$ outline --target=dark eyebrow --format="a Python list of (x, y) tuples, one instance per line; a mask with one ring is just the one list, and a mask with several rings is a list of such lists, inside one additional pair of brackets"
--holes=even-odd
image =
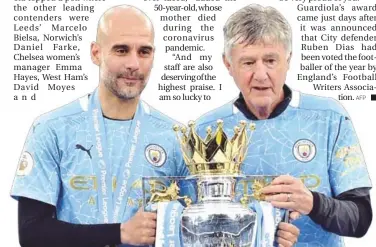
[[(120, 44), (116, 44), (114, 45), (113, 45), (111, 50), (116, 50), (120, 49), (125, 50), (129, 49), (129, 45)], [(140, 50), (144, 50), (153, 51), (154, 49), (155, 48), (149, 45), (144, 45), (140, 47)]]
[(148, 45), (144, 45), (143, 47), (142, 45), (140, 49), (145, 50), (143, 49), (147, 50), (152, 51), (154, 50), (154, 47)]
[(120, 44), (114, 44), (116, 45), (112, 46), (112, 50), (123, 49), (129, 49), (129, 46), (128, 45)]

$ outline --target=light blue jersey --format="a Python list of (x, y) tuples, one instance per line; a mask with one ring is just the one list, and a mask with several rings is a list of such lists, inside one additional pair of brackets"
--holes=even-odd
[(56, 206), (58, 219), (67, 222), (81, 224), (120, 223), (126, 221), (135, 214), (142, 205), (142, 176), (183, 176), (187, 173), (175, 135), (172, 129), (174, 122), (142, 101), (139, 104), (133, 120), (127, 121), (121, 121), (105, 119), (102, 114), (97, 96), (97, 90), (93, 94), (84, 97), (38, 118), (31, 128), (26, 141), (12, 189), (11, 194), (14, 198), (25, 197), (44, 202)]
[[(331, 99), (302, 94), (294, 91), (290, 103), (282, 113), (274, 118), (266, 120), (257, 120), (253, 122), (257, 124), (242, 167), (244, 174), (249, 175), (279, 175), (288, 174), (302, 179), (309, 190), (320, 192), (328, 196), (333, 197), (352, 189), (362, 187), (371, 187), (370, 179), (359, 143), (351, 121), (340, 104)], [(343, 246), (343, 239), (339, 236), (326, 231), (319, 225), (315, 223), (307, 216), (303, 216), (293, 223), (301, 230), (297, 246), (334, 247)], [(224, 129), (229, 139), (233, 136), (235, 124), (239, 126), (240, 119), (250, 122), (239, 110), (233, 101), (201, 117), (196, 123), (198, 135), (205, 136), (205, 128), (210, 125), (213, 130), (217, 128), (216, 120), (221, 118), (224, 122)]]

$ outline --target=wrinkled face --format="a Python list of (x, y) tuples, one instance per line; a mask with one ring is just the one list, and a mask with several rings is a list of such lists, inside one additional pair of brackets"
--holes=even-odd
[(262, 42), (258, 42), (254, 44), (246, 46), (239, 44), (235, 45), (230, 52), (229, 58), (224, 57), (224, 62), (230, 74), (234, 79), (244, 98), (248, 108), (255, 114), (263, 118), (267, 118), (274, 109), (283, 99), (283, 86), (285, 82), (287, 72), (289, 68), (290, 54), (287, 54), (285, 47), (281, 44), (266, 44)]
[(92, 44), (91, 52), (93, 61), (100, 67), (100, 79), (107, 89), (120, 99), (128, 100), (133, 99), (139, 96), (145, 87), (147, 83), (153, 63), (154, 53), (153, 39), (154, 39), (152, 28), (150, 24), (142, 18), (138, 18), (131, 16), (122, 15), (118, 16), (114, 15), (109, 21), (100, 42)]

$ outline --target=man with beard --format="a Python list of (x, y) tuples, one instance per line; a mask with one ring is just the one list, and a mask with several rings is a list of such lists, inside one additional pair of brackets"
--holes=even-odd
[(155, 242), (156, 214), (139, 210), (142, 203), (141, 176), (171, 176), (186, 175), (187, 171), (180, 155), (180, 150), (172, 128), (175, 122), (154, 109), (139, 98), (147, 83), (153, 63), (154, 51), (154, 33), (151, 21), (138, 9), (128, 6), (117, 6), (106, 11), (99, 21), (96, 42), (91, 44), (91, 59), (100, 68), (99, 72), (100, 80), (98, 88), (92, 93), (38, 118), (29, 132), (14, 182), (11, 195), (19, 201), (19, 240), (22, 247), (100, 247), (118, 245), (149, 245)]
[[(274, 8), (257, 5), (249, 5), (234, 13), (225, 24), (224, 31), (225, 45), (223, 57), (224, 64), (240, 90), (239, 97), (201, 117), (197, 122), (197, 132), (202, 135), (208, 126), (215, 130), (217, 119), (223, 119), (223, 128), (228, 135), (232, 135), (234, 126), (242, 120), (256, 124), (256, 130), (253, 134), (242, 168), (245, 175), (281, 175), (260, 192), (267, 195), (266, 200), (271, 202), (273, 206), (288, 209), (299, 213), (304, 216), (293, 222), (302, 231), (295, 246), (336, 247), (344, 246), (342, 236), (361, 237), (366, 233), (372, 220), (372, 212), (369, 191), (371, 184), (361, 149), (349, 116), (339, 103), (331, 99), (304, 94), (291, 90), (285, 83), (287, 73), (292, 53), (292, 35), (290, 26), (285, 18)], [(282, 240), (280, 244), (284, 246), (293, 246), (294, 242)], [(277, 239), (286, 234), (279, 230)]]

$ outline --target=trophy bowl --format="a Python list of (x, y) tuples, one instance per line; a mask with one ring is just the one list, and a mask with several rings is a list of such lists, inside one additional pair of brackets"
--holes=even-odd
[(197, 182), (198, 188), (198, 202), (187, 207), (182, 214), (181, 227), (183, 246), (197, 247), (200, 246), (213, 247), (248, 246), (252, 246), (256, 221), (256, 213), (239, 203), (234, 202), (234, 199), (236, 178), (229, 176), (224, 176), (216, 175), (214, 176), (207, 176), (199, 177)]

